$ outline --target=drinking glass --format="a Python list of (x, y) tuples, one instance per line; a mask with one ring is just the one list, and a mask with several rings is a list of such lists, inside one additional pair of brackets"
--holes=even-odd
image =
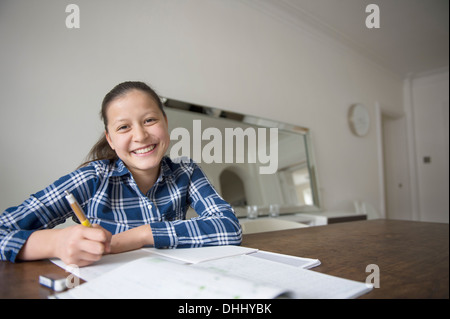
[(247, 218), (252, 219), (256, 219), (258, 216), (258, 206), (256, 205), (251, 205), (247, 206)]
[(272, 204), (270, 205), (269, 206), (269, 216), (272, 217), (278, 217), (279, 215), (280, 210), (280, 206), (277, 204)]

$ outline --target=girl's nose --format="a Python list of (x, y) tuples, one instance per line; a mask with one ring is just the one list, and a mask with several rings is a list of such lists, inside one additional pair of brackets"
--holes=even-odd
[(137, 127), (136, 127), (133, 133), (134, 140), (138, 142), (144, 141), (148, 136), (148, 133), (143, 126), (139, 126)]

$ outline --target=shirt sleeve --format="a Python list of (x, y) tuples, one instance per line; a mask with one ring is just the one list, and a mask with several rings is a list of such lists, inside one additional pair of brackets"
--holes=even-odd
[(186, 248), (207, 246), (228, 245), (240, 245), (242, 240), (242, 231), (238, 220), (230, 204), (225, 201), (216, 191), (198, 165), (191, 163), (194, 167), (188, 189), (188, 198), (193, 208), (199, 216), (188, 220), (182, 220), (150, 223), (156, 248)]
[(0, 216), (0, 260), (8, 260), (14, 262), (19, 252), (26, 241), (33, 232), (37, 230), (52, 228), (59, 224), (63, 223), (72, 213), (70, 206), (65, 199), (64, 194), (65, 189), (71, 192), (81, 205), (90, 199), (94, 182), (97, 177), (93, 168), (85, 167), (63, 177), (43, 190), (32, 195), (21, 204), (7, 209)]

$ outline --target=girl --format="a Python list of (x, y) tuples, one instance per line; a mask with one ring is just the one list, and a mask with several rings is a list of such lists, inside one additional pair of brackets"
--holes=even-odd
[[(0, 217), (0, 259), (13, 261), (20, 260), (33, 260), (57, 257), (67, 264), (88, 265), (100, 259), (103, 254), (123, 252), (150, 245), (158, 248), (197, 247), (205, 245), (241, 244), (241, 231), (239, 223), (230, 205), (218, 195), (200, 168), (191, 161), (176, 162), (165, 156), (170, 141), (167, 118), (159, 98), (151, 88), (142, 82), (125, 82), (118, 85), (105, 96), (102, 104), (101, 115), (105, 128), (104, 136), (96, 143), (89, 154), (90, 161), (77, 170), (61, 178), (45, 189), (33, 195), (19, 206), (8, 208)], [(58, 229), (52, 228), (74, 215), (63, 193), (67, 190), (73, 194), (94, 226), (90, 228), (79, 225)], [(188, 206), (193, 207), (200, 217), (184, 220)]]

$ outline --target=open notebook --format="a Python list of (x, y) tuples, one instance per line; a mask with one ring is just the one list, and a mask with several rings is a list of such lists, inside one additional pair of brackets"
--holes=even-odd
[(89, 266), (81, 268), (75, 268), (65, 264), (60, 259), (51, 259), (52, 262), (69, 272), (73, 273), (80, 278), (86, 281), (94, 279), (116, 268), (134, 260), (145, 257), (161, 257), (175, 263), (186, 264), (195, 264), (223, 258), (241, 255), (248, 255), (257, 258), (262, 258), (307, 269), (319, 265), (320, 261), (317, 259), (305, 258), (274, 253), (263, 251), (257, 249), (240, 246), (214, 246), (212, 247), (207, 247), (183, 249), (167, 249), (145, 248), (128, 252), (103, 256), (101, 260)]
[[(307, 269), (321, 263), (317, 260), (263, 252), (250, 248), (234, 246), (213, 247), (173, 250), (167, 251), (139, 250), (124, 254), (105, 256), (105, 257), (121, 257), (115, 264), (111, 258), (98, 265), (81, 268), (80, 277), (89, 277), (84, 284), (54, 296), (56, 298), (176, 298), (190, 299), (195, 298), (228, 298), (261, 299), (282, 297), (293, 298), (354, 298), (371, 290), (372, 286), (362, 283), (315, 272)], [(168, 251), (171, 257), (163, 256)], [(95, 271), (85, 271), (97, 268)]]

